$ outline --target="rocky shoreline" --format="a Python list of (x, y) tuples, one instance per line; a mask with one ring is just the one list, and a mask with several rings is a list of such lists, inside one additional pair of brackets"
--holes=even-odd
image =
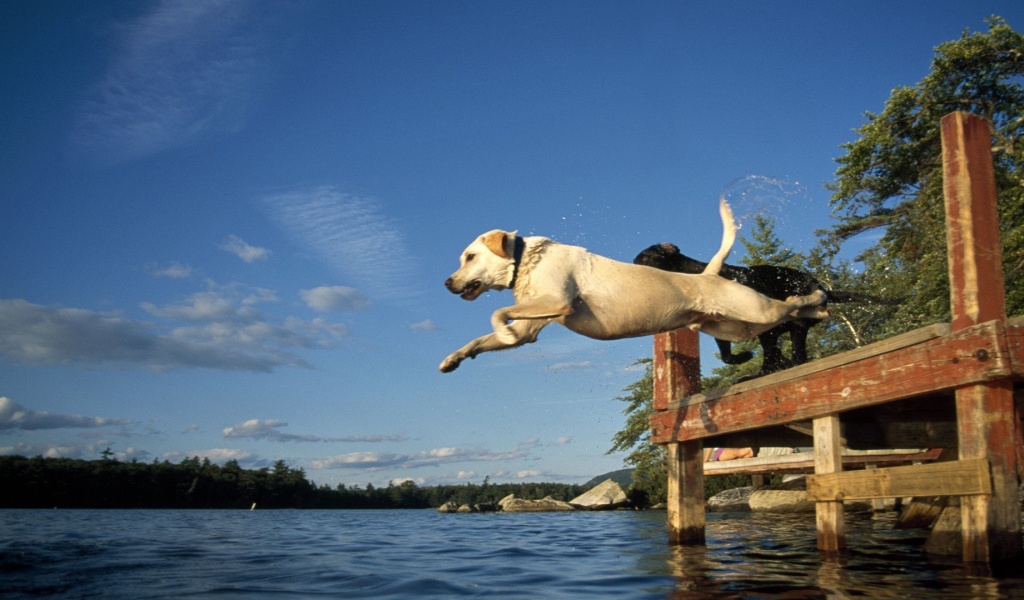
[[(530, 512), (558, 512), (630, 509), (634, 508), (620, 485), (609, 479), (585, 493), (567, 502), (548, 497), (537, 500), (528, 500), (509, 495), (494, 504), (459, 504), (451, 500), (437, 510), (442, 513), (470, 513), (493, 512), (519, 513)], [(705, 506), (708, 512), (771, 512), (790, 513), (815, 511), (815, 503), (807, 499), (804, 478), (798, 477), (780, 484), (757, 488), (748, 486), (726, 490), (708, 499)], [(851, 502), (846, 505), (847, 510), (858, 511), (872, 511), (871, 502)], [(656, 505), (652, 509), (664, 509), (664, 505)]]
[(568, 502), (556, 500), (549, 496), (539, 500), (529, 500), (518, 498), (512, 493), (495, 504), (459, 504), (453, 501), (447, 502), (437, 510), (442, 513), (465, 513), (498, 512), (516, 513), (531, 512), (553, 512), (611, 510), (630, 507), (630, 502), (620, 485), (609, 479)]

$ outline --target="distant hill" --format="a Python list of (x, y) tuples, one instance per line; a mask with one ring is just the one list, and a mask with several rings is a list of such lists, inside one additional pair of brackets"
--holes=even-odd
[(584, 484), (584, 487), (589, 489), (603, 482), (608, 479), (611, 479), (620, 485), (625, 490), (632, 482), (632, 475), (633, 469), (626, 468), (597, 476)]

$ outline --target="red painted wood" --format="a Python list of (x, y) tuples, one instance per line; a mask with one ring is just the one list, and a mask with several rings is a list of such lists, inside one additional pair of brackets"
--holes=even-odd
[(941, 119), (948, 252), (952, 319), (953, 331), (995, 319), (1005, 320), (1004, 284), (995, 180), (991, 152), (991, 134), (989, 121), (969, 113), (954, 112)]
[[(989, 320), (1005, 321), (1004, 284), (989, 122), (982, 118), (968, 113), (958, 112), (947, 115), (941, 122), (952, 328), (956, 332)], [(998, 381), (978, 383), (956, 389), (959, 459), (987, 459), (991, 469), (993, 492), (991, 496), (966, 496), (961, 499), (963, 559), (970, 562), (992, 562), (1019, 559), (1022, 555), (1021, 514), (1018, 496), (1017, 446), (1021, 443), (1015, 423), (1020, 418), (1014, 407), (1012, 380), (1005, 378)]]
[(652, 440), (657, 443), (694, 440), (715, 435), (798, 421), (917, 395), (951, 389), (968, 384), (992, 380), (1009, 374), (1009, 361), (1001, 322), (984, 324), (944, 337), (812, 374), (804, 378), (784, 381), (739, 393), (713, 392), (702, 403), (682, 406), (651, 415)]
[(687, 329), (682, 329), (654, 335), (653, 377), (654, 393), (654, 411), (665, 410), (668, 404), (700, 391), (700, 370), (698, 333)]

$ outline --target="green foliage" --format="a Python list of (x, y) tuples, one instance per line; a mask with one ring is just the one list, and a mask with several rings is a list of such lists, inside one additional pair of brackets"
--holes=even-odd
[[(858, 140), (843, 145), (831, 202), (839, 224), (819, 232), (819, 245), (805, 256), (791, 251), (775, 236), (772, 220), (757, 216), (750, 240), (743, 240), (747, 253), (744, 263), (782, 265), (809, 271), (828, 288), (899, 300), (896, 304), (830, 303), (832, 317), (811, 329), (807, 347), (811, 360), (844, 351), (931, 323), (950, 319), (940, 128), (940, 118), (953, 111), (968, 111), (983, 117), (991, 123), (1008, 315), (1024, 314), (1024, 60), (1024, 36), (1012, 30), (999, 16), (990, 18), (988, 33), (964, 32), (961, 38), (938, 45), (930, 72), (918, 85), (895, 88), (880, 114), (867, 113), (867, 122), (857, 130)], [(631, 450), (626, 462), (635, 466), (633, 488), (656, 499), (664, 490), (664, 452), (650, 442), (646, 429), (652, 403), (650, 363), (643, 378), (627, 388), (626, 428), (613, 438), (613, 450)], [(759, 371), (760, 359), (741, 365), (719, 367), (701, 381), (704, 390), (716, 389)], [(859, 234), (881, 230), (878, 240), (852, 261), (837, 258), (844, 242)], [(739, 482), (723, 477), (706, 478), (705, 493)], [(760, 355), (756, 340), (735, 346), (734, 351), (753, 350)], [(792, 350), (784, 344), (783, 350), (788, 356)]]
[(857, 130), (860, 139), (843, 145), (846, 154), (838, 158), (837, 180), (830, 186), (834, 193), (831, 202), (841, 222), (823, 234), (826, 253), (836, 253), (841, 243), (860, 233), (885, 228), (879, 240), (859, 257), (865, 264), (864, 286), (898, 291), (906, 301), (870, 330), (864, 341), (872, 341), (934, 322), (949, 321), (948, 281), (943, 197), (940, 118), (953, 111), (969, 111), (991, 122), (1006, 285), (1008, 314), (1024, 313), (1024, 288), (1021, 279), (1024, 268), (1024, 148), (1021, 137), (1024, 132), (1024, 36), (1012, 30), (1000, 17), (990, 18), (988, 33), (964, 32), (961, 38), (938, 45), (930, 72), (918, 85), (896, 88), (880, 114), (867, 113), (867, 122)]
[(644, 365), (644, 376), (624, 389), (629, 394), (615, 399), (628, 403), (623, 412), (626, 416), (626, 423), (624, 428), (613, 436), (613, 444), (609, 452), (629, 451), (624, 463), (633, 467), (632, 482), (627, 492), (634, 504), (641, 506), (663, 502), (667, 492), (664, 448), (650, 441), (650, 432), (649, 419), (653, 411), (653, 380), (651, 359), (642, 359), (633, 365)]
[(151, 464), (118, 462), (107, 456), (98, 461), (0, 456), (0, 508), (237, 508), (249, 508), (253, 503), (262, 508), (437, 508), (449, 500), (472, 504), (493, 503), (510, 493), (525, 499), (538, 499), (548, 496), (567, 501), (587, 491), (584, 486), (553, 483), (491, 484), (487, 478), (479, 485), (417, 487), (411, 480), (379, 489), (368, 483), (366, 488), (339, 486), (334, 490), (325, 485), (319, 487), (307, 480), (303, 469), (293, 469), (279, 459), (271, 469), (245, 470), (232, 460), (220, 466), (194, 456), (176, 464), (155, 461)]

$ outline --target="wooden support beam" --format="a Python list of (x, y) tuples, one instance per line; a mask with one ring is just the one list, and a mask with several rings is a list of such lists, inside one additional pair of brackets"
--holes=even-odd
[[(671, 443), (666, 445), (668, 478), (667, 503), (667, 525), (670, 543), (683, 544), (705, 544), (705, 515), (703, 473), (703, 444), (700, 440), (684, 443)], [(654, 336), (653, 377), (654, 398), (653, 403), (655, 410), (664, 410), (668, 405), (700, 390), (700, 375), (698, 334), (694, 331), (683, 329)]]
[[(757, 457), (724, 461), (707, 462), (704, 466), (704, 477), (736, 474), (749, 475), (813, 473), (815, 466), (813, 452), (801, 452), (786, 455)], [(842, 457), (843, 471), (866, 468), (909, 465), (914, 462), (934, 461), (943, 449), (935, 448), (919, 452), (881, 451), (866, 451), (856, 454), (844, 453)]]
[(668, 477), (667, 510), (667, 524), (670, 543), (699, 545), (705, 543), (705, 518), (703, 460), (703, 446), (700, 441), (684, 443), (666, 444)]
[(826, 475), (811, 475), (807, 477), (807, 492), (809, 501), (834, 501), (923, 496), (974, 495), (991, 495), (992, 486), (988, 463), (983, 459), (975, 459), (875, 469)]
[[(941, 120), (942, 151), (952, 320), (953, 333), (993, 320), (1005, 321), (1004, 285), (995, 182), (991, 150), (990, 124), (982, 117), (955, 111)], [(997, 381), (976, 383), (958, 388), (956, 394), (960, 460), (985, 459), (991, 466), (993, 495), (965, 496), (961, 504), (964, 561), (989, 563), (1019, 560), (1024, 554), (1021, 536), (1021, 513), (1018, 497), (1017, 446), (1021, 444), (1019, 418), (1014, 406), (1012, 381), (1007, 377)]]
[[(838, 415), (830, 415), (814, 419), (813, 426), (814, 439), (815, 473), (821, 475), (832, 475), (842, 473), (842, 451), (840, 441), (840, 421)], [(845, 517), (842, 499), (818, 500), (816, 508), (817, 545), (820, 550), (827, 552), (836, 552), (845, 548)]]
[[(802, 378), (762, 383), (756, 386), (748, 384), (682, 398), (668, 404), (668, 410), (656, 413), (651, 417), (652, 439), (655, 443), (700, 439), (726, 433), (789, 423), (911, 397), (1008, 377), (1010, 372), (1004, 324), (999, 321), (991, 321), (940, 337), (930, 337), (925, 341), (890, 351), (888, 344), (877, 346), (883, 354), (865, 354), (865, 348), (854, 351), (859, 359), (851, 363), (837, 362), (830, 370), (814, 372)], [(842, 354), (831, 358), (841, 360)]]
[(687, 329), (654, 335), (653, 374), (653, 407), (656, 412), (666, 410), (670, 404), (677, 403), (686, 397), (700, 392), (700, 369), (698, 333)]

